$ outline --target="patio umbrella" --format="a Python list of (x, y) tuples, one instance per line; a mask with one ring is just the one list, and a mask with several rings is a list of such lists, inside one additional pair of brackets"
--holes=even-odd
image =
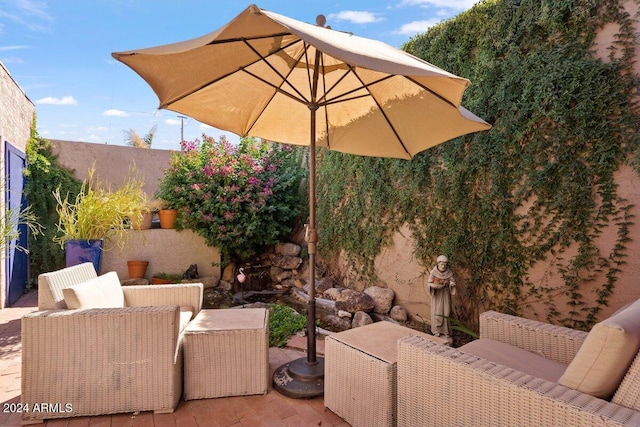
[[(275, 142), (310, 146), (309, 217), (307, 236), (309, 259), (309, 292), (307, 336), (307, 358), (292, 362), (274, 375), (274, 384), (277, 389), (293, 397), (307, 397), (323, 393), (324, 360), (316, 356), (315, 333), (315, 257), (318, 238), (315, 215), (315, 151), (317, 146), (350, 154), (409, 159), (419, 152), (450, 139), (473, 132), (489, 129), (490, 125), (461, 106), (461, 99), (470, 82), (384, 43), (327, 28), (323, 16), (319, 15), (316, 25), (301, 22), (251, 5), (234, 19), (216, 31), (194, 39), (166, 45), (111, 54), (133, 69), (149, 84), (159, 98), (159, 107), (190, 116), (200, 121), (241, 136), (254, 136)], [(287, 383), (283, 390), (279, 382)]]

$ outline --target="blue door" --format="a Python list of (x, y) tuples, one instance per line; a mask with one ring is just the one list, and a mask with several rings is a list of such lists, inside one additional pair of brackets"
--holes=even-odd
[[(28, 241), (28, 229), (26, 225), (22, 224), (17, 226), (20, 232), (20, 237), (19, 242), (8, 242), (6, 257), (6, 287), (6, 306), (12, 305), (24, 292), (28, 278), (28, 257), (25, 252), (17, 249), (18, 245), (27, 249)], [(23, 170), (26, 165), (26, 155), (7, 142), (6, 144), (5, 163), (5, 181), (7, 185), (6, 198), (6, 206), (14, 212), (17, 212), (27, 207), (26, 199), (24, 196), (24, 179)]]

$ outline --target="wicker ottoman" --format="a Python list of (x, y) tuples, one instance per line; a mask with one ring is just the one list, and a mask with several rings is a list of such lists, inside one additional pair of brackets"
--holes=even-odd
[(410, 335), (423, 336), (443, 344), (446, 340), (389, 322), (381, 321), (372, 324), (352, 329), (328, 336), (325, 340), (325, 384), (324, 405), (354, 427), (375, 427), (396, 426), (396, 404), (397, 388), (396, 376), (397, 354), (397, 340)]
[(268, 326), (269, 311), (263, 308), (244, 308), (242, 309), (221, 309), (201, 310), (194, 320), (186, 327), (183, 340), (184, 358), (184, 400), (256, 394), (266, 394), (268, 390), (269, 376), (268, 345), (269, 347)]

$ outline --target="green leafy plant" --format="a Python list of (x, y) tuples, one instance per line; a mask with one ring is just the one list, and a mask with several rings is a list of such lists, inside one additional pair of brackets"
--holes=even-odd
[(301, 165), (301, 150), (278, 144), (273, 145), (253, 139), (244, 139), (236, 146), (222, 138), (217, 141), (205, 135), (202, 141), (182, 142), (182, 152), (172, 154), (169, 167), (160, 183), (156, 196), (178, 211), (176, 230), (187, 228), (193, 230), (205, 239), (208, 245), (219, 248), (224, 261), (240, 261), (249, 257), (262, 247), (276, 243), (291, 231), (300, 212), (301, 200), (300, 182), (305, 173)]
[[(323, 152), (319, 166), (318, 225), (322, 232), (318, 248), (325, 259), (344, 251), (350, 264), (364, 281), (375, 275), (374, 262), (396, 231), (406, 224), (416, 242), (415, 256), (427, 269), (439, 253), (448, 253), (462, 279), (456, 316), (473, 330), (477, 327), (478, 313), (485, 308), (518, 315), (532, 304), (547, 310), (539, 313), (551, 322), (588, 330), (597, 320), (599, 311), (607, 305), (625, 261), (633, 215), (630, 203), (619, 195), (614, 175), (620, 168), (635, 159), (636, 170), (640, 170), (639, 106), (637, 100), (637, 73), (632, 70), (637, 44), (631, 19), (620, 1), (588, 2), (498, 1), (486, 1), (410, 40), (403, 49), (472, 82), (462, 103), (494, 126), (490, 131), (461, 137), (421, 153), (409, 162), (344, 155), (336, 152)], [(596, 30), (612, 24), (619, 29), (606, 61), (593, 57)], [(551, 284), (547, 275), (535, 284), (529, 275), (531, 267), (544, 264), (562, 280)], [(597, 243), (606, 228), (614, 230), (615, 241), (608, 247)], [(591, 304), (586, 294), (597, 296)]]
[(306, 326), (307, 321), (306, 317), (297, 313), (290, 307), (280, 304), (274, 304), (270, 306), (269, 327), (269, 346), (276, 347), (285, 347), (290, 337), (297, 332), (303, 330)]
[(58, 228), (59, 234), (53, 239), (63, 247), (66, 241), (75, 239), (82, 240), (107, 239), (122, 249), (127, 241), (127, 235), (126, 231), (130, 220), (142, 221), (142, 212), (147, 204), (145, 194), (142, 189), (144, 182), (130, 175), (125, 183), (114, 191), (99, 181), (94, 180), (95, 168), (89, 170), (88, 178), (83, 184), (79, 192), (74, 199), (70, 199), (69, 194), (62, 196), (58, 188), (54, 193), (54, 197), (57, 203), (57, 212), (59, 217)]
[(29, 254), (29, 249), (19, 243), (21, 235), (21, 226), (26, 226), (30, 236), (35, 239), (42, 235), (43, 227), (37, 220), (36, 216), (33, 212), (31, 206), (27, 206), (21, 209), (6, 209), (0, 216), (0, 251), (5, 251), (15, 242), (12, 248)]
[(169, 280), (173, 282), (171, 283), (177, 283), (181, 282), (183, 278), (182, 274), (178, 273), (174, 273), (158, 272), (159, 273), (154, 273), (152, 277), (164, 280)]
[(57, 233), (58, 216), (56, 210), (57, 204), (53, 196), (54, 191), (58, 188), (61, 194), (67, 194), (73, 199), (80, 190), (82, 183), (73, 177), (72, 171), (59, 165), (56, 157), (52, 153), (49, 141), (39, 136), (36, 129), (36, 117), (33, 118), (31, 130), (31, 135), (26, 147), (27, 159), (27, 167), (25, 171), (26, 182), (24, 193), (34, 216), (42, 226), (42, 236), (29, 235), (30, 265), (29, 273), (31, 282), (35, 282), (38, 275), (44, 272), (57, 270), (65, 266), (64, 252), (54, 240)]
[(479, 334), (474, 331), (462, 322), (454, 318), (442, 315), (437, 315), (447, 320), (448, 320), (450, 326), (452, 330), (458, 331), (468, 335), (474, 339), (478, 339), (480, 338)]

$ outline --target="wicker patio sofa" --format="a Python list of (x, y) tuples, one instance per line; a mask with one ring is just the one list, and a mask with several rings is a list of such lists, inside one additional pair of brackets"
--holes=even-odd
[(173, 412), (179, 401), (182, 391), (182, 330), (202, 308), (203, 285), (199, 283), (145, 286), (121, 286), (116, 273), (112, 271), (98, 277), (91, 262), (40, 275), (38, 280), (39, 310), (22, 318), (22, 393), (21, 400), (23, 407), (22, 424), (38, 423), (45, 419), (142, 411)]
[(422, 426), (564, 426), (640, 426), (640, 359), (637, 355), (640, 347), (640, 302), (635, 302), (597, 325), (588, 333), (489, 311), (480, 315), (480, 339), (456, 349), (417, 337), (407, 337), (398, 341), (398, 425), (403, 427)]

